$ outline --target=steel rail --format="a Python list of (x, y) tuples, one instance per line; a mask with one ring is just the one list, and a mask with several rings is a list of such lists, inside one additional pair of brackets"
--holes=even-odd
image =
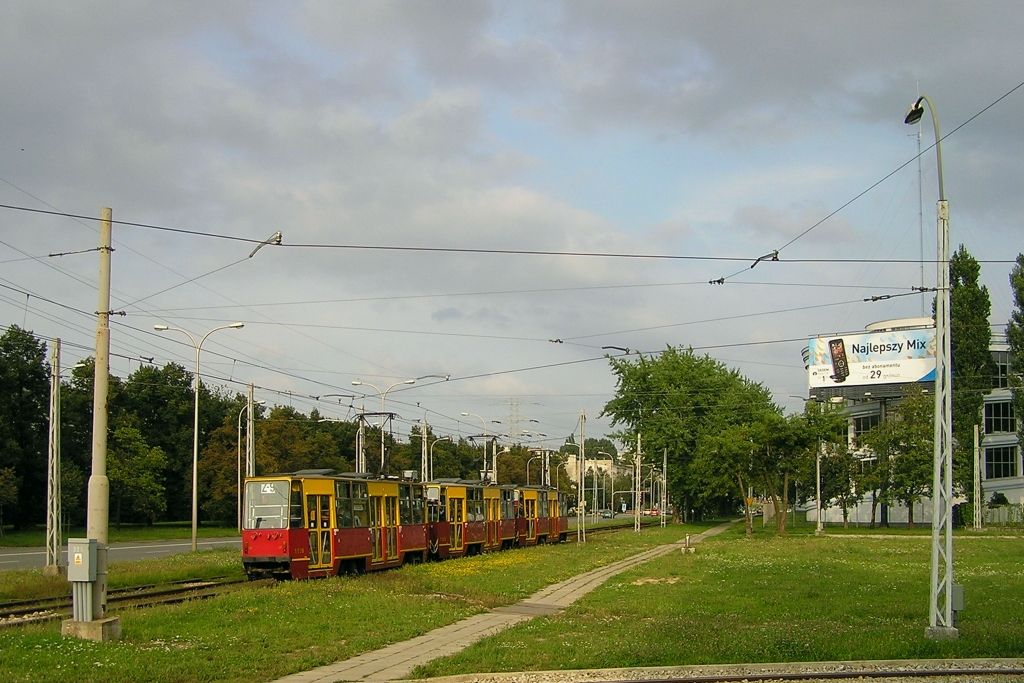
[[(643, 683), (741, 683), (745, 681), (806, 681), (822, 679), (836, 680), (860, 678), (924, 678), (962, 676), (1024, 676), (1024, 668), (957, 668), (935, 669), (908, 669), (893, 667), (885, 669), (846, 669), (839, 671), (797, 672), (770, 672), (712, 675), (686, 676), (651, 679), (643, 679)], [(638, 683), (637, 679), (609, 679), (600, 683)], [(814, 662), (800, 662), (800, 666), (813, 666)], [(912, 664), (913, 660), (908, 660), (906, 664)]]

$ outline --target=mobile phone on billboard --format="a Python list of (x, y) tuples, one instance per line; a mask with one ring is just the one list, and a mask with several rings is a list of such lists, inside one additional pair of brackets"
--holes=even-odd
[(844, 382), (850, 374), (849, 366), (844, 343), (843, 338), (837, 338), (828, 342), (834, 373), (831, 377), (835, 382), (840, 383)]

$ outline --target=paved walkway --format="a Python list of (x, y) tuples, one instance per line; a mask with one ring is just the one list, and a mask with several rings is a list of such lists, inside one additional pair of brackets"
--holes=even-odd
[[(685, 543), (685, 538), (673, 544), (659, 546), (639, 554), (576, 576), (545, 588), (522, 601), (470, 617), (450, 625), (438, 628), (416, 638), (396, 643), (382, 649), (365, 653), (340, 662), (284, 677), (274, 683), (334, 683), (338, 681), (390, 681), (405, 677), (416, 667), (438, 658), (459, 652), (475, 642), (536, 616), (550, 615), (558, 612), (598, 587), (611, 577), (635, 566), (677, 550)], [(724, 531), (730, 526), (731, 521), (689, 538), (691, 545)]]

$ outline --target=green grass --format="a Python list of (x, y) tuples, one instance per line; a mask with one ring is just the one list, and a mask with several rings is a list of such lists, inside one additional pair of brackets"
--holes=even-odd
[[(182, 553), (163, 558), (129, 562), (113, 562), (108, 567), (108, 586), (112, 589), (163, 583), (195, 578), (229, 577), (240, 578), (244, 576), (238, 551), (230, 549), (216, 549), (192, 553)], [(37, 599), (70, 595), (70, 585), (63, 576), (44, 576), (40, 569), (3, 571), (0, 575), (0, 601), (19, 599)]]
[[(584, 547), (571, 544), (544, 546), (416, 566), (359, 577), (284, 583), (268, 588), (247, 587), (230, 594), (194, 603), (121, 612), (124, 639), (117, 643), (100, 644), (60, 638), (57, 623), (0, 631), (0, 680), (49, 681), (68, 675), (78, 681), (172, 681), (184, 683), (207, 681), (265, 681), (348, 657), (426, 632), (492, 606), (510, 604), (550, 584), (702, 529), (678, 527), (647, 529), (638, 535), (628, 532), (595, 535)], [(231, 554), (238, 564), (237, 552), (214, 551), (175, 558), (208, 556), (211, 568)], [(137, 581), (162, 563), (188, 560), (167, 558), (129, 573)]]
[[(158, 523), (151, 526), (145, 525), (124, 524), (120, 527), (109, 526), (109, 543), (161, 540), (191, 539), (191, 521)], [(0, 537), (0, 547), (41, 547), (45, 545), (45, 527), (38, 526), (17, 531), (6, 529), (4, 535)], [(216, 524), (206, 523), (197, 527), (197, 536), (201, 538), (230, 537), (238, 535), (236, 525), (226, 526)], [(87, 535), (84, 526), (65, 530), (63, 537), (65, 545), (68, 538), (83, 538)]]
[(698, 547), (697, 554), (674, 553), (617, 576), (561, 614), (524, 623), (457, 654), (421, 667), (414, 675), (422, 677), (476, 672), (756, 662), (968, 657), (1018, 657), (1024, 650), (1024, 545), (1013, 539), (976, 538), (956, 545), (956, 580), (965, 585), (966, 609), (960, 616), (960, 640), (937, 643), (926, 639), (930, 544), (924, 539), (868, 539), (798, 535), (783, 539), (761, 532), (752, 540), (744, 539), (739, 525)]

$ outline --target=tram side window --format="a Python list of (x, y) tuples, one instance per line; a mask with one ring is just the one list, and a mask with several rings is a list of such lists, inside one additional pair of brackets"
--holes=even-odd
[(412, 500), (411, 485), (399, 485), (399, 516), (400, 524), (405, 525), (412, 524)]
[(547, 492), (538, 492), (538, 517), (544, 518), (548, 518), (549, 510), (547, 500)]
[(425, 505), (424, 490), (422, 486), (412, 486), (412, 516), (414, 524), (421, 524), (425, 523)]
[(466, 522), (473, 522), (482, 520), (482, 507), (480, 504), (482, 501), (477, 500), (477, 496), (482, 494), (482, 490), (476, 489), (468, 489), (466, 499)]
[(502, 499), (501, 500), (501, 519), (515, 519), (515, 508), (512, 495), (512, 491), (505, 490), (501, 492)]
[(247, 482), (245, 492), (245, 529), (282, 529), (287, 528), (289, 509), (289, 485), (287, 481), (253, 481)]
[(445, 522), (448, 518), (447, 514), (448, 510), (448, 505), (446, 492), (443, 488), (440, 492), (439, 500), (436, 505), (431, 504), (430, 508), (431, 522)]
[(369, 520), (369, 509), (367, 487), (365, 483), (355, 482), (351, 486), (352, 527), (367, 527)]
[(335, 484), (335, 500), (337, 524), (339, 528), (349, 528), (353, 527), (352, 520), (351, 483), (338, 481)]
[(290, 528), (302, 528), (305, 526), (303, 517), (302, 504), (302, 489), (301, 482), (294, 480), (291, 485), (290, 514)]

